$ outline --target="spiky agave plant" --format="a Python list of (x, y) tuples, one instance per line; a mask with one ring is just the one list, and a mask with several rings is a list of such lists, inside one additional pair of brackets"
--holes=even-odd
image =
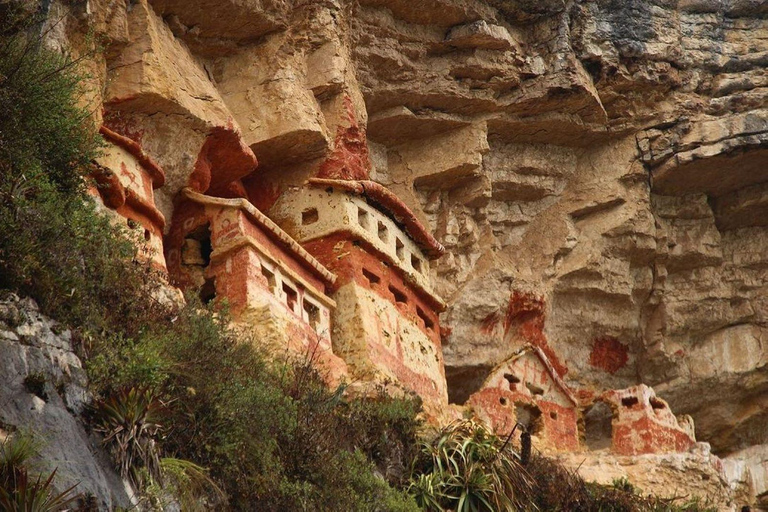
[(54, 512), (62, 510), (77, 500), (80, 496), (74, 492), (76, 485), (69, 488), (60, 493), (54, 492), (53, 481), (56, 473), (56, 469), (46, 478), (39, 474), (35, 481), (30, 477), (26, 468), (21, 468), (15, 471), (10, 483), (10, 487), (0, 487), (0, 510), (11, 512)]
[(420, 453), (413, 465), (409, 492), (426, 511), (454, 510), (458, 512), (511, 512), (521, 509), (530, 498), (532, 485), (529, 477), (518, 461), (518, 456), (506, 441), (493, 434), (483, 425), (472, 420), (462, 420), (453, 423), (438, 431), (433, 439), (422, 443)]
[(104, 443), (109, 449), (123, 478), (128, 478), (141, 487), (138, 470), (144, 468), (152, 480), (160, 477), (160, 454), (158, 439), (162, 431), (161, 421), (166, 408), (150, 388), (129, 387), (120, 390), (94, 404), (96, 430), (104, 435)]

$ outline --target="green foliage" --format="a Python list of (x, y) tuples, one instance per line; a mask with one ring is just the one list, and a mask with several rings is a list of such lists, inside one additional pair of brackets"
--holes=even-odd
[[(344, 399), (344, 388), (329, 389), (321, 375), (311, 366), (311, 361), (274, 363), (252, 344), (238, 339), (227, 329), (228, 319), (224, 312), (213, 313), (190, 299), (190, 304), (169, 320), (146, 326), (137, 337), (116, 336), (95, 342), (86, 368), (104, 396), (120, 394), (120, 388), (152, 385), (159, 398), (166, 402), (163, 436), (156, 436), (165, 454), (191, 461), (209, 471), (208, 475), (228, 497), (230, 507), (237, 510), (417, 510), (412, 500), (373, 474), (377, 463), (393, 485), (403, 478), (401, 468), (409, 465), (416, 441), (418, 402), (387, 397)], [(205, 494), (209, 503), (222, 499), (209, 484), (195, 490)]]
[(160, 468), (163, 479), (164, 489), (169, 490), (171, 495), (185, 512), (205, 511), (213, 509), (216, 505), (225, 502), (225, 494), (209, 476), (207, 470), (198, 465), (186, 460), (169, 457), (160, 460)]
[(11, 31), (0, 31), (0, 193), (0, 251), (0, 286), (34, 297), (46, 313), (71, 326), (85, 326), (94, 331), (115, 330), (116, 325), (123, 324), (121, 331), (140, 324), (137, 320), (164, 313), (153, 301), (147, 299), (154, 275), (147, 265), (136, 263), (137, 245), (135, 236), (125, 228), (118, 230), (107, 217), (96, 213), (94, 204), (85, 193), (85, 175), (99, 149), (100, 141), (87, 110), (80, 106), (83, 80), (77, 59), (51, 51), (42, 44), (38, 18), (29, 15), (22, 2), (6, 2), (0, 10), (0, 27), (16, 27)]
[(4, 440), (0, 445), (0, 487), (5, 488), (11, 488), (12, 480), (16, 473), (29, 465), (34, 458), (38, 455), (40, 447), (39, 441), (32, 435), (26, 432), (16, 432)]
[(427, 511), (454, 510), (459, 512), (480, 511), (495, 512), (519, 510), (528, 501), (531, 490), (531, 482), (526, 472), (518, 462), (518, 456), (505, 440), (494, 435), (483, 425), (471, 420), (462, 420), (453, 423), (438, 431), (434, 439), (422, 443), (420, 454), (414, 463), (412, 482), (409, 489), (420, 505)]
[(56, 512), (64, 509), (80, 497), (73, 493), (75, 485), (58, 494), (53, 488), (53, 481), (56, 471), (55, 469), (45, 480), (41, 474), (33, 481), (26, 468), (21, 468), (13, 477), (10, 487), (0, 488), (0, 509), (7, 512)]
[(92, 126), (90, 113), (79, 105), (85, 93), (77, 59), (45, 49), (39, 30), (42, 18), (29, 12), (22, 2), (8, 2), (0, 12), (0, 26), (13, 28), (0, 34), (0, 111), (4, 113), (0, 118), (0, 196), (5, 203), (51, 185), (63, 192), (78, 191), (82, 186), (82, 171), (87, 168), (98, 146), (98, 138)]

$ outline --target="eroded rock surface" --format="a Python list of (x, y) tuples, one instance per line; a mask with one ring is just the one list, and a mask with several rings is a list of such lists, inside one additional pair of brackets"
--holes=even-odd
[(762, 470), (751, 447), (768, 444), (768, 322), (768, 10), (764, 2), (733, 0), (469, 0), (251, 1), (101, 0), (68, 7), (66, 22), (54, 35), (56, 44), (84, 48), (83, 34), (92, 28), (109, 42), (96, 76), (107, 126), (136, 142), (167, 171), (167, 183), (154, 193), (158, 207), (173, 226), (174, 202), (183, 186), (219, 197), (244, 198), (266, 213), (286, 190), (316, 176), (377, 181), (396, 194), (435, 235), (447, 253), (431, 266), (430, 277), (449, 307), (440, 320), (450, 400), (461, 404), (482, 385), (492, 369), (527, 343), (539, 347), (585, 403), (611, 389), (650, 384), (676, 413), (692, 415), (698, 440), (710, 443), (715, 454), (743, 458)]
[(102, 510), (131, 506), (128, 489), (115, 471), (106, 453), (101, 450), (98, 440), (87, 432), (80, 418), (90, 398), (87, 389), (87, 378), (80, 359), (73, 353), (71, 333), (39, 313), (37, 305), (31, 300), (5, 294), (0, 301), (0, 434), (2, 438), (17, 430), (32, 433), (41, 444), (40, 453), (35, 468), (49, 473), (56, 469), (54, 485), (59, 492), (77, 484), (75, 491), (94, 498)]

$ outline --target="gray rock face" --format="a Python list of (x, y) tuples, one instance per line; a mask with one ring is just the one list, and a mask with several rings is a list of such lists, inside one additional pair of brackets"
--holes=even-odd
[[(130, 501), (124, 484), (112, 467), (95, 436), (88, 434), (79, 418), (89, 399), (86, 375), (80, 360), (72, 350), (71, 333), (40, 314), (36, 304), (31, 300), (11, 295), (0, 299), (0, 432), (20, 430), (32, 433), (43, 442), (38, 467), (42, 472), (56, 470), (55, 489), (63, 490), (77, 483), (76, 492), (95, 498), (101, 510), (113, 510), (116, 506), (130, 507)], [(24, 384), (28, 376), (45, 379), (42, 388)]]

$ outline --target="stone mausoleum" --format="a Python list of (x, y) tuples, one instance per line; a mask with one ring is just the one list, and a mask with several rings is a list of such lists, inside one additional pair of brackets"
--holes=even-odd
[(146, 257), (150, 259), (155, 267), (162, 270), (166, 269), (163, 241), (165, 222), (165, 218), (155, 205), (154, 190), (163, 186), (165, 182), (165, 174), (158, 164), (146, 154), (138, 143), (113, 131), (103, 125), (99, 131), (107, 143), (100, 157), (94, 163), (94, 169), (91, 175), (94, 185), (91, 189), (92, 195), (100, 198), (104, 206), (126, 220), (130, 228), (141, 229), (147, 248)]
[(333, 296), (337, 304), (333, 318), (333, 350), (346, 361), (353, 379), (383, 383), (394, 383), (416, 392), (430, 405), (448, 405), (438, 315), (446, 306), (430, 285), (429, 261), (440, 256), (444, 249), (400, 200), (374, 181), (310, 179), (305, 187), (289, 189), (270, 210), (270, 216), (315, 257), (337, 275)]

